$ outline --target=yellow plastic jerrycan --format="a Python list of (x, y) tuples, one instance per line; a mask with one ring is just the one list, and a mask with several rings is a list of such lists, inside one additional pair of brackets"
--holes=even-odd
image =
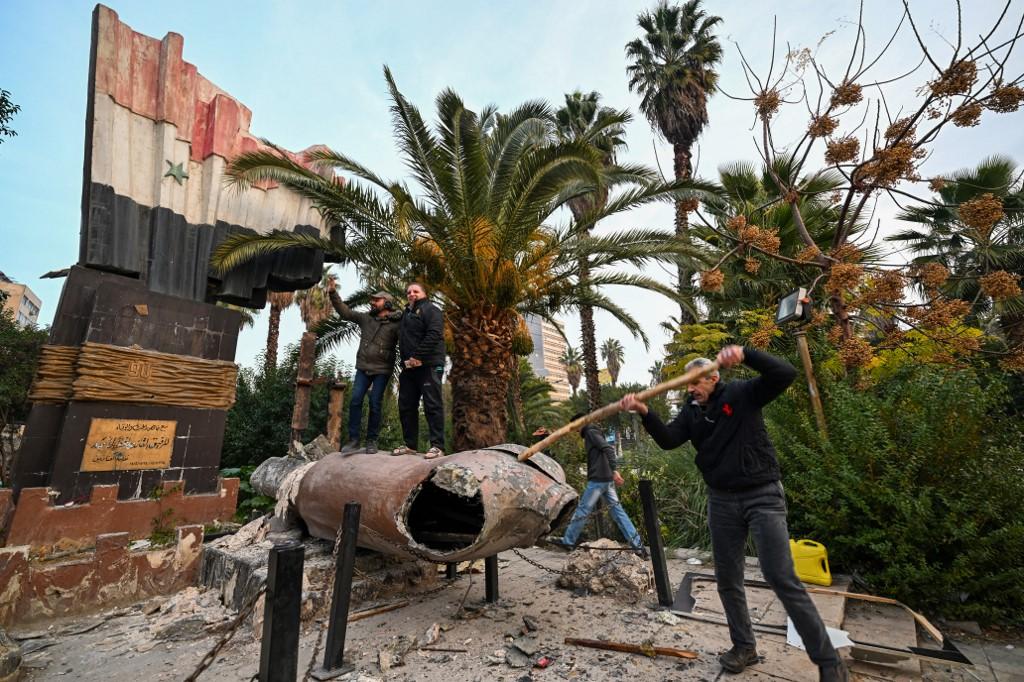
[(790, 539), (790, 546), (796, 574), (803, 582), (826, 586), (830, 586), (833, 582), (829, 568), (826, 546), (812, 540), (803, 539), (796, 541)]

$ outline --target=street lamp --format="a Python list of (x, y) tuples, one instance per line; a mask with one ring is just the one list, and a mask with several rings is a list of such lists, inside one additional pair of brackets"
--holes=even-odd
[[(806, 337), (806, 331), (802, 328), (797, 328), (793, 333), (804, 370), (811, 402), (818, 427), (823, 436), (827, 437), (827, 428), (822, 405), (813, 372), (813, 368)], [(811, 307), (811, 300), (808, 296), (806, 288), (799, 288), (783, 296), (779, 302), (775, 317), (776, 325), (805, 322), (810, 319)]]

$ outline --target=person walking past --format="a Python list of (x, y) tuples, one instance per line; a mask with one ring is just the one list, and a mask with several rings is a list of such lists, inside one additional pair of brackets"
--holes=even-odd
[[(615, 448), (608, 443), (598, 427), (594, 423), (581, 427), (580, 433), (583, 439), (587, 457), (587, 483), (573, 516), (562, 537), (554, 541), (569, 549), (574, 548), (587, 520), (594, 510), (599, 500), (604, 499), (612, 517), (629, 544), (640, 558), (647, 559), (649, 555), (634, 525), (622, 506), (616, 491), (616, 486), (621, 486), (624, 482), (620, 473), (616, 468), (616, 457)], [(571, 422), (585, 415), (581, 413), (573, 416)]]

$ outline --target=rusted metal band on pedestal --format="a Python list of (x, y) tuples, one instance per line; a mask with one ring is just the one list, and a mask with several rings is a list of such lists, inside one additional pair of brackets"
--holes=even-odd
[(38, 402), (64, 402), (68, 400), (107, 401), (214, 409), (229, 409), (235, 400), (237, 366), (231, 362), (204, 359), (90, 342), (79, 347), (44, 346), (39, 368), (29, 398)]
[(43, 345), (36, 372), (28, 397), (31, 402), (38, 402), (59, 403), (68, 401), (72, 396), (76, 364), (81, 348), (77, 346), (63, 346)]

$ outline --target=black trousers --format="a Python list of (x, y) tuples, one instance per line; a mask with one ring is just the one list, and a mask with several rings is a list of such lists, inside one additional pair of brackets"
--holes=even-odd
[(429, 440), (432, 447), (444, 449), (444, 415), (441, 386), (444, 367), (422, 365), (414, 368), (404, 368), (399, 375), (398, 409), (405, 445), (415, 450), (418, 450), (419, 426), (418, 410), (421, 397), (429, 432)]

